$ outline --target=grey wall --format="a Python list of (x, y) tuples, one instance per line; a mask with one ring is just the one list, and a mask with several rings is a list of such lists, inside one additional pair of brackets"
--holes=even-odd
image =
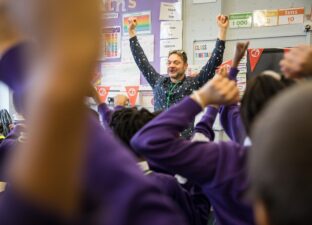
[[(272, 9), (298, 7), (305, 7), (305, 13), (309, 15), (312, 4), (311, 0), (239, 0), (219, 0), (215, 3), (192, 4), (193, 0), (184, 0), (184, 13), (183, 18), (184, 22), (183, 37), (183, 47), (189, 54), (190, 62), (193, 63), (193, 42), (197, 40), (207, 40), (214, 42), (217, 36), (217, 26), (215, 20), (216, 16), (220, 13), (227, 15), (231, 13), (246, 12), (251, 12), (257, 9)], [(311, 44), (311, 37), (307, 37), (307, 35), (304, 31), (303, 24), (295, 24), (297, 25), (292, 25), (269, 27), (253, 28), (229, 29), (224, 59), (231, 59), (235, 43), (239, 40), (251, 40), (250, 48), (262, 47), (266, 48), (275, 47), (289, 47), (297, 45), (299, 43), (307, 43)]]

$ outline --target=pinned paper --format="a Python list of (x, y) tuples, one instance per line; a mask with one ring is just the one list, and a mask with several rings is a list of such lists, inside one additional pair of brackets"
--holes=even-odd
[(160, 11), (159, 21), (160, 20), (181, 20), (182, 18), (182, 6), (181, 2), (171, 3), (165, 2), (161, 2)]
[(180, 38), (182, 35), (182, 21), (162, 21), (160, 25), (160, 39), (165, 39)]
[(248, 49), (248, 53), (250, 62), (251, 72), (253, 72), (262, 54), (264, 49), (262, 48), (258, 48), (256, 49)]
[(270, 26), (277, 26), (278, 24), (278, 10), (255, 10), (253, 13), (253, 23), (255, 27)]
[(126, 86), (125, 89), (126, 87), (126, 91), (129, 98), (130, 104), (132, 107), (135, 106), (136, 101), (138, 94), (139, 86)]
[(278, 10), (279, 20), (278, 18), (279, 25), (295, 24), (299, 24), (304, 22), (304, 9), (303, 7), (301, 8), (296, 8), (284, 9), (280, 9)]
[(120, 58), (121, 54), (121, 27), (119, 26), (116, 26), (112, 27), (106, 27), (102, 29), (103, 43), (103, 51), (102, 56), (103, 60), (108, 59)]
[(110, 87), (108, 86), (102, 86), (98, 85), (96, 88), (99, 94), (101, 102), (105, 102), (107, 97), (110, 90)]

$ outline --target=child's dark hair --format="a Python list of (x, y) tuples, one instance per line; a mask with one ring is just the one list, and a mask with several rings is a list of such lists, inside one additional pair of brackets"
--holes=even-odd
[(250, 134), (250, 129), (252, 124), (254, 120), (258, 114), (274, 96), (287, 87), (295, 83), (293, 82), (295, 81), (287, 79), (280, 75), (272, 71), (266, 71), (248, 80), (247, 86), (241, 102), (241, 115), (247, 134)]
[(148, 109), (143, 108), (139, 110), (136, 108), (123, 108), (125, 109), (118, 110), (114, 112), (110, 121), (109, 125), (114, 132), (127, 146), (131, 148), (130, 143), (131, 138), (133, 137), (135, 133), (139, 130), (147, 123), (156, 117), (157, 113), (152, 113), (147, 110)]
[(311, 204), (312, 194), (312, 153), (311, 149), (312, 141), (311, 137), (312, 129), (312, 82), (306, 82), (291, 88), (271, 102), (256, 120), (252, 132), (252, 150), (249, 156), (249, 176), (251, 180), (251, 185), (250, 192), (252, 199), (260, 201), (264, 205), (268, 215), (269, 220), (269, 224), (280, 225), (288, 225), (292, 224), (301, 225), (310, 225), (312, 220), (312, 208)]

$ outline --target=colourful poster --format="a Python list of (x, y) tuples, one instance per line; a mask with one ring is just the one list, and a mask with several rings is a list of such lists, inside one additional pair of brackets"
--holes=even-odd
[(103, 60), (107, 59), (120, 58), (121, 54), (121, 28), (120, 26), (117, 26), (113, 27), (106, 27), (102, 29), (103, 45), (103, 51), (102, 58)]
[(147, 34), (151, 33), (152, 26), (151, 23), (151, 12), (149, 11), (145, 11), (141, 12), (128, 14), (123, 14), (123, 35), (128, 35), (128, 21), (130, 17), (135, 17), (137, 21), (137, 26), (136, 28), (137, 34)]

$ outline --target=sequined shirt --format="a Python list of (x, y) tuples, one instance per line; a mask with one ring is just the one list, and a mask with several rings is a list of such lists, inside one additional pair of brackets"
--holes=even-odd
[(198, 89), (206, 83), (210, 79), (214, 76), (216, 68), (220, 65), (223, 59), (223, 55), (225, 47), (225, 41), (217, 39), (215, 47), (210, 58), (206, 64), (201, 70), (197, 77), (186, 77), (181, 81), (175, 85), (168, 76), (163, 76), (158, 73), (149, 62), (143, 50), (138, 41), (137, 36), (130, 38), (130, 47), (135, 61), (140, 70), (153, 90), (154, 98), (154, 110), (157, 111), (165, 110), (170, 106), (177, 103), (181, 100), (186, 96), (190, 95), (193, 91)]

